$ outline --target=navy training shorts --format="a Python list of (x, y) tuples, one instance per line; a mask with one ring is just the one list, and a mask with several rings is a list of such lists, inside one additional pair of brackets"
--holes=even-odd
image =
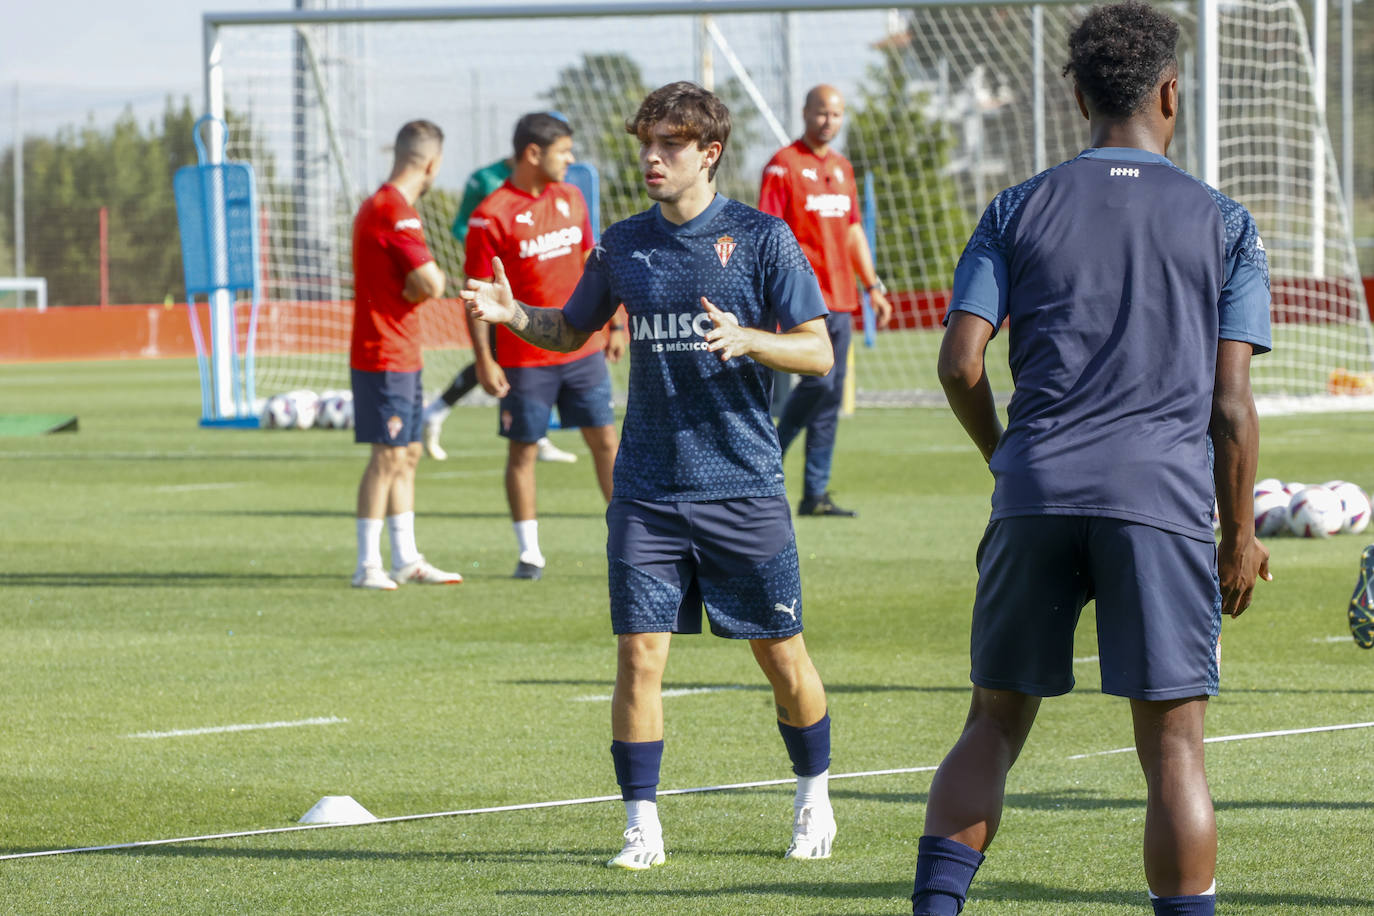
[(1100, 672), (1103, 693), (1151, 701), (1217, 695), (1219, 682), (1218, 644), (1222, 614), (1214, 544), (1147, 525), (1105, 517), (1046, 515), (998, 519), (990, 522), (977, 552), (978, 579), (971, 635), (972, 681), (983, 688), (1009, 690), (1042, 697), (1065, 694), (1073, 688), (1073, 634), (1083, 606), (1095, 598)]
[(403, 372), (393, 371), (376, 372), (351, 369), (351, 385), (354, 397), (355, 429), (355, 442), (383, 444), (392, 447), (403, 447), (420, 440), (423, 409), (423, 394), (420, 371)]
[(649, 632), (700, 633), (703, 604), (714, 635), (737, 639), (786, 638), (802, 632), (802, 606), (799, 567), (790, 511), (785, 495), (695, 502), (664, 502), (613, 498), (607, 512), (608, 535), (607, 550), (612, 629), (617, 634)]
[(607, 426), (615, 423), (611, 382), (604, 355), (597, 352), (572, 362), (551, 366), (519, 367), (504, 369), (511, 391), (499, 402), (500, 435), (517, 442), (533, 443), (543, 437), (548, 429), (552, 407), (558, 406), (560, 423), (562, 428)]

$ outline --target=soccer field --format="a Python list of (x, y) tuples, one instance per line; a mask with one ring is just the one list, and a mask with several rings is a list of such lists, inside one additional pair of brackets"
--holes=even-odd
[[(437, 563), (467, 576), (464, 586), (366, 594), (347, 587), (354, 560), (353, 498), (366, 453), (346, 432), (201, 431), (194, 365), (184, 360), (0, 367), (0, 413), (76, 412), (79, 433), (0, 440), (5, 499), (0, 503), (0, 664), (6, 688), (0, 698), (0, 855), (289, 827), (323, 795), (350, 795), (381, 818), (617, 795), (608, 748), (614, 653), (606, 611), (603, 508), (580, 436), (555, 433), (580, 463), (539, 466), (541, 536), (550, 567), (541, 583), (508, 580), (516, 556), (501, 485), (503, 452), (492, 410), (457, 410), (445, 429), (448, 462), (423, 461), (417, 486), (419, 546)], [(968, 698), (967, 633), (975, 547), (986, 520), (991, 479), (947, 410), (871, 410), (844, 421), (833, 486), (859, 519), (798, 519), (808, 643), (830, 693), (838, 837), (831, 861), (785, 862), (793, 791), (786, 783), (661, 798), (669, 862), (648, 873), (611, 872), (600, 863), (619, 848), (624, 811), (616, 800), (0, 861), (0, 913), (426, 913), (897, 914), (906, 912), (930, 774), (962, 725)], [(1374, 828), (1374, 729), (1329, 727), (1374, 723), (1374, 653), (1355, 648), (1344, 617), (1366, 536), (1271, 541), (1274, 583), (1261, 583), (1253, 609), (1223, 627), (1222, 695), (1211, 705), (1209, 737), (1326, 729), (1212, 743), (1207, 753), (1220, 830), (1219, 909), (1233, 915), (1374, 913), (1369, 857)], [(965, 911), (972, 916), (1148, 913), (1140, 856), (1144, 785), (1133, 753), (1101, 754), (1133, 743), (1125, 701), (1100, 695), (1091, 613), (1078, 631), (1077, 690), (1047, 703), (1009, 786), (1007, 814)], [(666, 675), (664, 791), (790, 777), (767, 689), (745, 646), (705, 637), (679, 637)], [(1366, 414), (1263, 419), (1260, 475), (1315, 483), (1337, 477), (1374, 485), (1374, 425)], [(800, 453), (786, 467), (799, 485)]]

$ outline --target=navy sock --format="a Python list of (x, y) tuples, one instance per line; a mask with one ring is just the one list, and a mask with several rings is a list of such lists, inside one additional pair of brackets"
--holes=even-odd
[(1154, 897), (1151, 901), (1156, 916), (1215, 916), (1215, 894), (1204, 895), (1184, 895), (1168, 897)]
[(828, 769), (830, 762), (830, 718), (827, 712), (818, 722), (806, 727), (797, 727), (778, 721), (778, 727), (792, 763), (794, 774), (803, 777), (816, 776)]
[(914, 916), (956, 916), (961, 912), (975, 873), (984, 860), (984, 856), (969, 846), (943, 837), (924, 835), (918, 841), (918, 859), (912, 898)]
[(621, 786), (623, 801), (655, 801), (664, 744), (663, 740), (644, 742), (625, 742), (613, 740), (611, 748), (617, 782)]

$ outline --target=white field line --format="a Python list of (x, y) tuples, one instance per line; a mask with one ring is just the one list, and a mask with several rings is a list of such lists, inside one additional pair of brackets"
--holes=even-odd
[[(721, 686), (690, 688), (676, 688), (664, 689), (661, 694), (664, 698), (722, 692), (755, 689), (748, 685), (722, 685)], [(572, 698), (574, 702), (610, 702), (613, 697), (609, 694), (602, 695), (590, 695)], [(761, 684), (758, 689), (764, 689)]]
[(1092, 656), (1076, 657), (1071, 660), (1076, 664), (1096, 662), (1100, 660), (1099, 655), (1090, 655)]
[(280, 721), (250, 724), (239, 724), (165, 731), (149, 731), (130, 734), (122, 737), (138, 739), (159, 739), (163, 738), (284, 728), (327, 725), (346, 723), (347, 719), (331, 716), (289, 721)]
[(489, 469), (461, 471), (457, 470), (432, 472), (425, 475), (426, 480), (441, 480), (504, 475), (504, 468), (495, 467)]
[(1339, 636), (1332, 636), (1313, 638), (1310, 642), (1329, 644), (1353, 642), (1353, 638), (1349, 635), (1343, 635)]
[[(25, 852), (0, 855), (0, 860), (23, 859), (69, 854), (133, 849), (187, 843), (319, 830), (404, 822), (455, 816), (485, 814), (620, 801), (620, 794), (582, 798), (526, 803), (380, 818), (361, 824), (312, 824), (132, 842), (116, 844)], [(681, 795), (748, 788), (777, 786), (795, 783), (795, 778), (778, 779), (658, 791), (659, 796)], [(1374, 722), (1217, 737), (1205, 740), (1209, 743), (1234, 740), (1374, 727)], [(936, 771), (936, 766), (915, 767), (865, 771), (830, 775), (832, 780)], [(1133, 749), (1125, 749), (1069, 756), (1069, 760), (1125, 752)]]
[(158, 486), (154, 488), (154, 492), (168, 493), (216, 490), (235, 488), (245, 485), (239, 482), (220, 482), (214, 483), (208, 482), (206, 483)]
[[(1221, 743), (1254, 739), (1366, 728), (1374, 727), (1374, 722), (1357, 723), (1273, 731), (1223, 736), (1204, 739), (1204, 744)], [(1069, 756), (1070, 760), (1132, 752), (1136, 748), (1129, 747)]]

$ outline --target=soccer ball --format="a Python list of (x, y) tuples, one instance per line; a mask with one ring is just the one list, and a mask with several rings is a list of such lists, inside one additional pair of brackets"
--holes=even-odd
[(262, 424), (269, 428), (293, 428), (296, 423), (296, 403), (291, 397), (285, 394), (278, 394), (267, 399), (262, 416)]
[(1283, 491), (1291, 498), (1308, 486), (1307, 484), (1298, 482), (1282, 484)]
[(322, 400), (317, 424), (323, 428), (336, 429), (347, 429), (353, 427), (353, 402), (351, 393), (336, 393), (332, 396)]
[(1346, 519), (1341, 498), (1327, 488), (1320, 486), (1308, 486), (1294, 495), (1289, 503), (1289, 525), (1295, 534), (1305, 537), (1329, 537), (1339, 532)]
[(1367, 494), (1358, 485), (1347, 482), (1338, 482), (1337, 486), (1330, 488), (1340, 499), (1343, 505), (1344, 521), (1341, 529), (1342, 533), (1360, 534), (1369, 526), (1371, 518), (1371, 503)]
[(1284, 490), (1284, 486), (1283, 482), (1276, 478), (1271, 477), (1258, 481), (1255, 485), (1256, 494), (1261, 490), (1274, 491)]
[(293, 401), (295, 408), (295, 428), (302, 429), (308, 429), (314, 426), (319, 412), (320, 404), (319, 397), (312, 391), (305, 389), (299, 389), (287, 393), (287, 397)]
[(1288, 510), (1290, 499), (1286, 493), (1280, 488), (1272, 490), (1262, 490), (1257, 487), (1254, 496), (1254, 516), (1256, 535), (1260, 537), (1270, 537), (1278, 535), (1288, 530), (1289, 515)]

